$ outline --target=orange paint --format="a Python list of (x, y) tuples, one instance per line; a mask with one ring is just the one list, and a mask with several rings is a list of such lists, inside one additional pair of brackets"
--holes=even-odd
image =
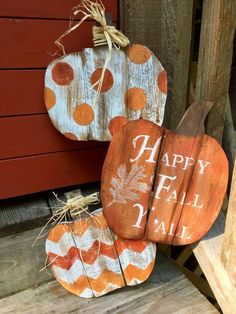
[(90, 124), (94, 119), (94, 113), (93, 108), (89, 105), (85, 103), (82, 104), (78, 105), (77, 105), (74, 110), (73, 115), (73, 119), (74, 117), (75, 122), (82, 126), (85, 126)]
[[(107, 68), (104, 74), (104, 77), (101, 89), (101, 93), (106, 92), (112, 88), (114, 81), (113, 76), (110, 70), (108, 69)], [(93, 87), (96, 91), (98, 88), (99, 83), (98, 82), (101, 77), (103, 69), (102, 68), (98, 68), (92, 73), (90, 81), (92, 86), (97, 83), (97, 85)]]
[(56, 103), (56, 96), (53, 90), (47, 87), (45, 87), (44, 92), (44, 97), (45, 103), (47, 110), (50, 110)]
[(157, 83), (160, 90), (162, 92), (166, 94), (167, 92), (167, 74), (165, 70), (163, 70), (159, 75), (157, 79)]
[(153, 243), (146, 241), (136, 241), (124, 240), (118, 237), (110, 231), (103, 213), (102, 208), (92, 213), (92, 216), (78, 220), (74, 222), (63, 224), (59, 224), (52, 229), (49, 234), (46, 243), (46, 250), (49, 262), (55, 277), (62, 286), (69, 291), (79, 296), (88, 298), (101, 296), (109, 292), (128, 285), (136, 285), (146, 280), (150, 275), (154, 265), (156, 251), (156, 247)]
[[(222, 148), (214, 139), (204, 134), (204, 121), (211, 106), (209, 102), (193, 103), (187, 111), (178, 126), (176, 132), (172, 132), (146, 120), (129, 121), (114, 134), (102, 169), (101, 197), (105, 216), (111, 229), (120, 237), (127, 239), (147, 239), (153, 242), (178, 245), (184, 245), (192, 243), (203, 237), (212, 225), (219, 214), (226, 190), (228, 178), (228, 161)], [(155, 176), (155, 182), (152, 181)]]
[(118, 132), (120, 128), (128, 122), (128, 119), (126, 117), (122, 116), (118, 116), (118, 117), (113, 118), (110, 122), (108, 127), (109, 129), (110, 134), (113, 135), (117, 132)]
[(141, 88), (134, 87), (129, 89), (128, 89), (125, 94), (125, 103), (128, 109), (135, 110), (140, 110), (144, 108), (146, 103), (147, 99), (145, 91)]
[(61, 86), (65, 86), (70, 84), (74, 77), (74, 73), (72, 68), (68, 63), (64, 62), (59, 62), (55, 64), (52, 70), (52, 77), (55, 83)]
[(135, 45), (131, 45), (128, 49), (128, 56), (131, 61), (136, 64), (142, 64), (147, 62), (152, 55), (153, 54), (147, 47), (137, 44), (133, 44)]
[(74, 134), (70, 132), (66, 132), (62, 134), (64, 135), (64, 136), (71, 140), (76, 141), (78, 140), (77, 136)]

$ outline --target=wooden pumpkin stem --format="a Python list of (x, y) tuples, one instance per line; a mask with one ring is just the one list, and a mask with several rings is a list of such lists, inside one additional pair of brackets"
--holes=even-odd
[(203, 102), (194, 102), (188, 109), (185, 113), (178, 125), (176, 131), (179, 134), (190, 136), (194, 136), (198, 135), (203, 134), (205, 133), (205, 129), (204, 124), (206, 117), (208, 114), (213, 105), (213, 102), (205, 101), (201, 101)]

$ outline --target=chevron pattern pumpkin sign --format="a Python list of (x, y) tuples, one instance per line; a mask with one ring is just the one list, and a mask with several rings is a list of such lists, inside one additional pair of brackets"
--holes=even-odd
[(222, 148), (214, 139), (204, 134), (204, 120), (213, 103), (193, 103), (184, 116), (175, 133), (160, 127), (149, 121), (141, 120), (128, 122), (121, 118), (117, 118), (112, 121), (110, 129), (113, 136), (102, 171), (102, 202), (105, 216), (109, 226), (117, 235), (127, 239), (140, 239), (144, 238), (154, 242), (178, 245), (183, 245), (195, 242), (205, 235), (219, 214), (226, 190), (228, 179), (228, 161)]
[(144, 281), (149, 277), (154, 265), (156, 253), (156, 246), (152, 242), (140, 240), (136, 241), (130, 240), (124, 240), (116, 236), (109, 228), (101, 208), (92, 214), (92, 218), (86, 218), (67, 223), (61, 223), (51, 230), (46, 241), (46, 252), (55, 277), (62, 286), (69, 291), (81, 297), (87, 298), (98, 297), (127, 285), (130, 286), (136, 285)]

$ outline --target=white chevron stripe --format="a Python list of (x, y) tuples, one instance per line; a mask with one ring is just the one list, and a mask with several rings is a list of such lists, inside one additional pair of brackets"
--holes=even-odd
[(84, 268), (86, 273), (88, 277), (95, 279), (99, 277), (103, 271), (104, 272), (105, 270), (109, 270), (115, 273), (121, 274), (120, 263), (119, 265), (118, 259), (115, 260), (108, 257), (109, 256), (100, 255), (92, 265), (88, 264), (87, 265), (84, 261), (83, 264)]
[(82, 291), (84, 292), (81, 292), (79, 296), (85, 298), (93, 298), (94, 296), (94, 295), (92, 290), (88, 288), (86, 288)]
[(120, 262), (123, 269), (126, 269), (127, 266), (131, 264), (139, 268), (144, 269), (155, 259), (156, 249), (156, 245), (152, 243), (149, 243), (151, 244), (147, 246), (142, 253), (140, 253), (127, 249), (125, 249), (119, 257)]
[(55, 265), (52, 266), (52, 269), (57, 279), (65, 281), (67, 283), (72, 284), (82, 275), (86, 276), (82, 263), (80, 260), (76, 260), (69, 270), (67, 270)]
[[(79, 249), (85, 250), (89, 250), (95, 241), (96, 240), (97, 240), (104, 243), (108, 245), (113, 245), (113, 241), (110, 235), (109, 229), (108, 232), (107, 232), (102, 233), (101, 230), (99, 235), (97, 232), (95, 237), (94, 231), (87, 230), (85, 234), (81, 237), (76, 236), (72, 236), (71, 233), (66, 232), (58, 242), (54, 242), (48, 239), (46, 241), (46, 251), (47, 255), (50, 252), (60, 256), (65, 256), (70, 248), (75, 246)], [(98, 229), (95, 230), (98, 231)], [(99, 250), (99, 245), (98, 248)]]
[(81, 260), (76, 260), (69, 270), (64, 269), (58, 266), (54, 265), (52, 267), (55, 277), (66, 282), (66, 283), (73, 284), (81, 275), (85, 275), (88, 277), (95, 279), (99, 277), (105, 270), (109, 270), (115, 273), (121, 274), (121, 271), (120, 266), (118, 260), (112, 260), (111, 258), (101, 255), (92, 265), (84, 263), (82, 264)]
[(94, 286), (93, 289), (94, 295), (97, 297), (101, 296), (108, 293), (109, 292), (113, 291), (122, 287), (122, 286), (115, 285), (111, 283), (108, 283), (104, 289), (104, 290), (101, 291), (101, 292), (94, 290)]

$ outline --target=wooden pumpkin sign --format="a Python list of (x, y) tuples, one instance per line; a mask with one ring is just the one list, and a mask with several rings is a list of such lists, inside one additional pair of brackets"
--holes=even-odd
[(124, 240), (116, 236), (109, 228), (101, 208), (92, 214), (89, 218), (80, 219), (75, 222), (61, 223), (51, 230), (46, 241), (46, 252), (54, 274), (58, 282), (67, 290), (81, 297), (87, 298), (98, 297), (127, 285), (129, 286), (136, 285), (146, 280), (151, 273), (155, 262), (156, 249), (156, 245), (151, 242), (140, 240), (136, 241), (132, 240)]
[[(90, 140), (107, 141), (111, 139), (108, 126), (112, 118), (119, 116), (124, 116), (131, 120), (142, 118), (152, 121), (161, 125), (163, 120), (167, 89), (167, 75), (160, 62), (148, 48), (140, 44), (130, 45), (129, 39), (112, 25), (111, 16), (105, 12), (105, 8), (101, 1), (81, 0), (80, 4), (72, 10), (73, 15), (78, 20), (76, 24), (70, 23), (70, 27), (54, 42), (63, 51), (63, 56), (53, 61), (47, 68), (45, 78), (45, 104), (52, 122), (57, 129), (67, 137), (73, 140)], [(97, 24), (93, 26), (93, 40), (95, 48), (87, 48), (80, 52), (66, 54), (61, 40), (67, 35), (81, 25), (87, 18), (93, 19)]]
[(102, 202), (104, 210), (104, 214), (111, 229), (119, 236), (128, 239), (139, 239), (144, 238), (155, 242), (179, 245), (185, 245), (196, 241), (203, 237), (214, 222), (220, 210), (226, 190), (228, 178), (228, 161), (220, 145), (212, 138), (204, 134), (204, 120), (213, 103), (194, 103), (187, 111), (175, 132), (162, 128), (149, 121), (141, 120), (129, 122), (121, 118), (114, 119), (110, 125), (110, 129), (113, 135), (104, 165), (102, 175)]
[(111, 58), (105, 71), (100, 93), (97, 95), (98, 82), (101, 76), (108, 52), (108, 48), (87, 48), (82, 51), (65, 55), (53, 61), (47, 68), (45, 78), (45, 104), (52, 122), (57, 129), (67, 137), (73, 140), (88, 140), (107, 141), (111, 139), (108, 127), (111, 119), (117, 116), (124, 116), (131, 120), (142, 118), (155, 122), (161, 125), (163, 120), (167, 89), (167, 76), (165, 71), (158, 59), (155, 56), (147, 47), (138, 44), (131, 45), (124, 50), (112, 48)]

